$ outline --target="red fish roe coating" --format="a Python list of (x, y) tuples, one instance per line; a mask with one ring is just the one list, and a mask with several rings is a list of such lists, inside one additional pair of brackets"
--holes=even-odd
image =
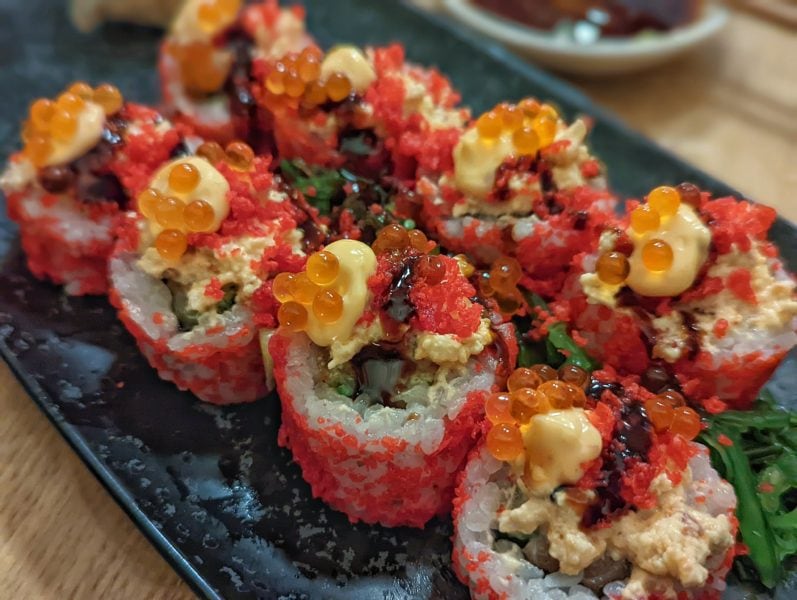
[(110, 170), (116, 175), (131, 198), (147, 187), (150, 178), (157, 168), (169, 159), (173, 150), (190, 131), (183, 127), (170, 127), (163, 132), (163, 118), (156, 110), (133, 103), (126, 103), (118, 115), (123, 119), (136, 125), (137, 133), (126, 133), (123, 150), (109, 163)]
[[(445, 276), (437, 283), (431, 285), (424, 279), (421, 266), (417, 262), (413, 269), (414, 275), (409, 297), (415, 311), (409, 323), (414, 329), (440, 334), (452, 334), (460, 338), (465, 338), (475, 333), (479, 326), (483, 309), (480, 305), (469, 300), (476, 295), (476, 290), (462, 274), (456, 260), (445, 256), (437, 256), (445, 268)], [(404, 267), (404, 263), (391, 258), (388, 254), (379, 254), (377, 258), (377, 269), (368, 281), (368, 287), (374, 299), (372, 306), (381, 307), (386, 304), (391, 284)], [(370, 322), (376, 316), (368, 311), (364, 317), (364, 322)]]
[(721, 254), (730, 252), (734, 243), (742, 251), (748, 251), (751, 247), (752, 240), (766, 241), (767, 234), (777, 216), (776, 211), (770, 207), (737, 200), (731, 197), (727, 197), (709, 200), (708, 195), (704, 194), (700, 210), (703, 221), (707, 223), (712, 235), (712, 242), (717, 251)]
[(756, 294), (752, 287), (750, 270), (740, 268), (731, 272), (727, 279), (727, 285), (731, 292), (738, 298), (743, 301), (753, 305), (757, 304)]
[[(282, 423), (279, 434), (279, 444), (290, 449), (314, 495), (336, 509), (346, 513), (352, 522), (380, 523), (385, 526), (404, 526), (421, 527), (434, 516), (448, 514), (454, 491), (454, 474), (461, 469), (482, 417), (485, 393), (471, 391), (464, 406), (454, 418), (444, 417), (445, 433), (436, 451), (428, 454), (401, 438), (388, 436), (361, 441), (332, 418), (311, 423), (295, 408), (295, 401), (287, 388), (288, 379), (296, 375), (288, 372), (291, 337), (276, 334), (271, 340), (270, 352), (274, 360), (274, 372), (282, 408)], [(436, 490), (431, 496), (428, 490)]]
[(229, 336), (227, 348), (207, 343), (190, 344), (179, 352), (169, 348), (167, 339), (153, 339), (146, 334), (129, 310), (116, 290), (112, 289), (109, 294), (110, 303), (118, 310), (119, 318), (134, 338), (141, 351), (162, 379), (173, 382), (180, 390), (188, 390), (208, 402), (219, 405), (240, 402), (240, 398), (257, 398), (266, 394), (266, 388), (259, 342), (255, 331), (245, 325), (235, 335)]
[[(720, 412), (726, 408), (741, 410), (751, 408), (760, 390), (771, 377), (778, 366), (787, 356), (786, 350), (765, 355), (761, 352), (752, 352), (727, 358), (720, 362), (706, 352), (700, 351), (694, 360), (683, 359), (674, 365), (674, 369), (684, 391), (692, 397), (701, 399), (699, 403), (710, 413)], [(717, 396), (725, 400), (718, 405)]]
[(475, 333), (479, 326), (482, 313), (482, 306), (469, 300), (476, 295), (476, 290), (461, 273), (456, 259), (443, 258), (446, 269), (445, 279), (435, 285), (428, 285), (421, 277), (413, 286), (410, 292), (410, 299), (416, 310), (414, 320), (418, 329), (439, 334), (452, 334), (460, 338), (465, 338)]

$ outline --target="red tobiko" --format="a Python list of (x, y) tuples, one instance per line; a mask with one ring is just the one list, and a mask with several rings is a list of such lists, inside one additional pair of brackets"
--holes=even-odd
[(410, 299), (416, 310), (414, 321), (419, 329), (440, 334), (452, 334), (461, 338), (472, 335), (479, 327), (483, 307), (469, 299), (476, 295), (476, 290), (461, 273), (458, 263), (455, 259), (439, 256), (445, 268), (445, 277), (431, 285), (423, 276), (417, 277), (410, 292)]
[(712, 235), (712, 242), (720, 254), (730, 252), (734, 243), (742, 251), (748, 251), (751, 247), (751, 240), (764, 241), (770, 228), (774, 222), (777, 215), (776, 211), (770, 207), (737, 200), (731, 197), (726, 197), (703, 203), (701, 213), (709, 218), (703, 218), (707, 223)]

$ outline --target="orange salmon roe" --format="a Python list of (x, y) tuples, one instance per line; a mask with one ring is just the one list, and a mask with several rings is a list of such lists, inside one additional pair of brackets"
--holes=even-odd
[(112, 115), (118, 112), (122, 107), (124, 102), (122, 94), (116, 86), (105, 83), (97, 87), (92, 93), (91, 100), (102, 107), (106, 115)]
[(516, 291), (516, 286), (521, 277), (522, 271), (519, 263), (516, 259), (508, 257), (503, 257), (496, 260), (493, 264), (490, 271), (490, 281), (494, 290), (501, 293), (510, 293)]
[(209, 230), (215, 222), (215, 214), (212, 206), (204, 200), (199, 199), (191, 202), (186, 206), (183, 212), (183, 219), (185, 224), (188, 229), (194, 232), (201, 232)]
[(80, 113), (86, 109), (88, 100), (101, 105), (107, 114), (111, 114), (105, 102), (107, 96), (106, 92), (112, 88), (115, 92), (119, 107), (123, 104), (121, 95), (115, 87), (104, 84), (93, 90), (87, 83), (78, 81), (74, 83), (54, 101), (44, 98), (37, 99), (29, 106), (29, 119), (23, 124), (22, 139), (25, 144), (23, 152), (36, 167), (43, 167), (52, 153), (53, 141), (68, 142), (76, 136), (80, 122)]
[(24, 151), (26, 155), (34, 165), (38, 167), (43, 166), (52, 152), (52, 145), (50, 141), (46, 136), (37, 135), (30, 138), (25, 145)]
[(618, 251), (609, 251), (601, 254), (596, 263), (596, 272), (599, 279), (603, 282), (612, 285), (619, 285), (625, 281), (630, 271), (630, 266), (627, 257)]
[(90, 85), (85, 82), (80, 81), (72, 83), (67, 90), (70, 93), (75, 95), (84, 100), (92, 100), (94, 95), (94, 91)]
[(201, 96), (213, 93), (221, 89), (227, 78), (230, 65), (219, 63), (215, 58), (216, 49), (209, 43), (195, 42), (191, 44), (178, 46), (170, 45), (166, 51), (173, 56), (179, 67), (181, 81), (186, 90), (190, 94)]
[(322, 290), (315, 295), (312, 306), (314, 314), (319, 321), (323, 323), (332, 323), (338, 320), (341, 316), (343, 312), (343, 299), (338, 293), (333, 290)]
[(196, 188), (200, 181), (200, 174), (197, 168), (188, 163), (180, 163), (171, 168), (168, 178), (168, 184), (175, 192), (183, 194), (188, 194)]
[(582, 368), (573, 364), (565, 364), (560, 367), (558, 371), (558, 376), (560, 380), (575, 385), (584, 391), (588, 388), (590, 381), (590, 374)]
[(557, 379), (558, 374), (556, 370), (552, 367), (548, 365), (544, 364), (538, 364), (531, 367), (530, 366), (530, 370), (535, 373), (541, 378), (543, 382)]
[(409, 245), (416, 250), (420, 252), (427, 252), (428, 240), (425, 234), (421, 230), (417, 229), (413, 229), (408, 231)]
[(533, 370), (530, 368), (521, 367), (516, 369), (512, 372), (507, 380), (507, 389), (511, 392), (524, 388), (536, 389), (545, 379), (538, 372)]
[(53, 137), (62, 141), (68, 141), (72, 139), (77, 132), (78, 122), (75, 114), (63, 108), (57, 107), (50, 122), (50, 132)]
[(297, 332), (302, 331), (306, 327), (308, 318), (307, 311), (303, 305), (293, 301), (289, 301), (281, 305), (277, 315), (280, 326), (286, 330), (292, 332)]
[(187, 250), (188, 243), (187, 238), (182, 232), (171, 229), (166, 229), (159, 234), (155, 241), (155, 247), (161, 257), (165, 260), (171, 262), (177, 262)]
[(430, 255), (428, 256), (422, 257), (420, 265), (420, 272), (428, 285), (438, 285), (443, 281), (446, 275), (446, 266), (444, 260), (438, 256)]
[(658, 229), (660, 225), (660, 214), (649, 205), (641, 205), (632, 211), (630, 218), (631, 226), (637, 233), (641, 234)]
[(240, 141), (234, 141), (227, 145), (226, 150), (226, 156), (228, 164), (234, 169), (240, 172), (248, 171), (254, 159), (254, 152), (248, 144)]
[(325, 87), (326, 92), (330, 99), (334, 102), (340, 101), (348, 97), (352, 90), (352, 86), (351, 82), (347, 76), (341, 73), (334, 73), (327, 79)]
[(512, 141), (519, 154), (527, 156), (536, 154), (541, 145), (541, 141), (537, 132), (532, 127), (524, 127), (517, 130), (513, 133)]
[(502, 131), (503, 127), (502, 121), (498, 114), (494, 111), (490, 111), (480, 116), (476, 123), (476, 128), (480, 137), (485, 140), (493, 140), (499, 137)]
[(555, 138), (557, 126), (557, 119), (549, 114), (541, 114), (536, 117), (532, 123), (532, 128), (538, 138), (541, 147), (546, 147), (552, 144)]
[(307, 277), (314, 283), (320, 286), (328, 285), (334, 282), (338, 276), (340, 267), (339, 262), (336, 256), (330, 252), (324, 251), (314, 253), (308, 260), (306, 268)]
[(690, 408), (685, 406), (681, 406), (673, 409), (673, 418), (670, 427), (670, 432), (674, 434), (679, 435), (688, 440), (693, 440), (701, 432), (701, 421), (697, 412)]
[(524, 447), (521, 432), (516, 425), (501, 423), (492, 427), (488, 433), (486, 439), (486, 446), (491, 455), (498, 460), (507, 461), (517, 458), (523, 451)]
[(665, 399), (658, 396), (646, 401), (644, 405), (649, 419), (655, 430), (658, 432), (666, 431), (671, 426), (674, 415), (673, 405)]
[(574, 406), (583, 406), (586, 401), (583, 390), (569, 383), (556, 379), (545, 382), (538, 387), (538, 391), (544, 394), (553, 409), (558, 409), (560, 410), (572, 408)]
[(668, 217), (673, 216), (677, 212), (681, 202), (680, 194), (677, 189), (669, 186), (660, 186), (651, 191), (647, 197), (647, 201), (650, 208), (654, 210), (664, 217)]
[(309, 47), (302, 51), (296, 64), (297, 71), (301, 79), (306, 83), (315, 82), (320, 76), (321, 68), (320, 64), (321, 54), (317, 48)]
[(225, 160), (226, 154), (221, 145), (216, 142), (203, 142), (196, 151), (196, 155), (206, 159), (207, 160), (212, 163), (217, 163)]
[(320, 290), (320, 287), (311, 281), (305, 272), (296, 273), (292, 281), (292, 288), (291, 290), (293, 299), (302, 304), (310, 304)]
[(671, 406), (675, 407), (684, 406), (686, 402), (682, 394), (674, 390), (666, 390), (658, 394), (658, 397), (668, 402)]
[(410, 239), (406, 228), (398, 224), (391, 224), (384, 227), (378, 232), (377, 237), (372, 246), (373, 251), (378, 254), (393, 250), (401, 250), (408, 247), (410, 243)]
[(160, 193), (156, 190), (149, 187), (140, 193), (137, 199), (139, 212), (148, 219), (154, 219), (158, 205), (162, 197)]
[(671, 246), (665, 241), (658, 239), (649, 240), (643, 247), (642, 252), (642, 261), (646, 268), (655, 272), (660, 272), (668, 270), (672, 265), (674, 257)]
[(29, 112), (31, 121), (36, 129), (45, 130), (48, 128), (55, 111), (55, 102), (45, 98), (40, 98), (31, 105)]
[(283, 272), (278, 274), (277, 274), (273, 281), (272, 288), (272, 292), (274, 296), (279, 302), (283, 303), (287, 302), (293, 298), (293, 290), (295, 274), (291, 273)]
[(172, 228), (177, 229), (183, 226), (183, 213), (185, 206), (183, 201), (175, 197), (163, 197), (163, 195), (155, 206), (154, 215), (156, 222), (164, 228)]
[(515, 422), (515, 419), (511, 412), (511, 402), (510, 395), (505, 393), (494, 393), (489, 396), (485, 402), (485, 413), (488, 420), (493, 424), (506, 423), (511, 424)]
[(512, 131), (518, 130), (523, 124), (524, 116), (522, 111), (516, 106), (504, 104), (500, 106), (496, 111), (500, 116), (503, 128)]
[(522, 425), (527, 424), (535, 414), (546, 412), (550, 407), (548, 400), (544, 393), (538, 389), (522, 388), (511, 393), (511, 415)]
[(56, 100), (56, 107), (71, 113), (76, 113), (82, 110), (85, 106), (85, 100), (75, 94), (68, 92), (64, 92)]

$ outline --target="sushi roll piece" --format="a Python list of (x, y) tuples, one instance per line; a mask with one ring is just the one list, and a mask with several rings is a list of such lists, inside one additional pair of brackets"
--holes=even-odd
[(301, 233), (296, 224), (302, 217), (279, 180), (269, 172), (270, 158), (253, 156), (251, 148), (236, 141), (223, 159), (200, 146), (199, 155), (180, 158), (162, 165), (138, 198), (138, 211), (127, 214), (110, 263), (111, 290), (110, 299), (121, 320), (160, 377), (212, 404), (251, 402), (266, 394), (264, 367), (260, 353), (253, 297), (277, 271), (297, 271), (305, 263)]
[(41, 98), (32, 103), (22, 131), (24, 150), (12, 155), (0, 181), (0, 187), (6, 197), (8, 215), (19, 225), (22, 245), (30, 271), (37, 277), (61, 284), (69, 295), (102, 294), (108, 292), (107, 263), (114, 241), (113, 229), (118, 218), (158, 165), (183, 148), (183, 135), (158, 113), (150, 108), (124, 101), (118, 89), (106, 83), (95, 88), (78, 81), (53, 100)]
[[(456, 473), (460, 470), (483, 415), (484, 400), (509, 360), (514, 364), (516, 353), (513, 337), (499, 325), (494, 327), (482, 306), (474, 302), (475, 290), (461, 273), (458, 260), (426, 253), (433, 247), (417, 229), (410, 232), (398, 225), (383, 228), (372, 247), (355, 240), (337, 240), (308, 259), (306, 272), (278, 275), (273, 284), (273, 293), (282, 303), (278, 313), (280, 328), (271, 339), (269, 349), (282, 408), (279, 443), (290, 449), (314, 495), (349, 517), (350, 521), (421, 527), (433, 517), (450, 512)], [(504, 356), (496, 349), (499, 338), (508, 350)]]
[(262, 84), (256, 93), (260, 105), (273, 115), (275, 141), (280, 158), (290, 160), (300, 160), (309, 165), (330, 168), (345, 168), (360, 176), (375, 177), (386, 175), (414, 181), (418, 169), (441, 170), (451, 163), (451, 152), (469, 112), (458, 106), (460, 97), (446, 78), (434, 69), (428, 69), (405, 62), (403, 47), (396, 45), (363, 49), (350, 45), (336, 46), (325, 53), (313, 45), (299, 53), (289, 53), (269, 65)]
[(462, 131), (454, 148), (449, 170), (421, 175), (415, 190), (423, 203), (421, 221), (428, 234), (450, 252), (465, 254), (479, 266), (489, 265), (501, 256), (513, 257), (520, 261), (526, 276), (525, 286), (549, 298), (561, 288), (574, 255), (593, 248), (603, 225), (614, 218), (615, 199), (607, 190), (602, 167), (586, 147), (587, 125), (583, 118), (567, 124), (554, 108), (530, 98), (515, 104), (501, 104), (484, 114)]
[(688, 183), (676, 187), (662, 186), (651, 191), (644, 203), (630, 202), (626, 219), (619, 228), (610, 228), (602, 234), (598, 252), (581, 255), (577, 261), (579, 269), (565, 291), (560, 314), (567, 315), (591, 355), (623, 372), (638, 374), (663, 383), (676, 378), (686, 393), (714, 413), (728, 405), (740, 409), (750, 407), (760, 389), (797, 341), (797, 298), (794, 279), (779, 259), (776, 247), (766, 239), (776, 214), (773, 209), (728, 197), (715, 199)]
[(475, 599), (487, 599), (660, 600), (719, 599), (736, 550), (736, 498), (733, 488), (711, 467), (707, 448), (692, 441), (701, 428), (698, 413), (683, 405), (683, 398), (671, 392), (657, 396), (630, 379), (620, 379), (611, 371), (599, 372), (592, 380), (587, 372), (568, 364), (557, 371), (546, 365), (517, 369), (508, 379), (508, 392), (494, 394), (488, 399), (485, 442), (473, 451), (460, 478), (454, 503), (454, 568)]
[(158, 67), (163, 101), (167, 114), (177, 122), (184, 122), (205, 139), (227, 144), (239, 138), (254, 144), (258, 152), (271, 150), (267, 130), (271, 124), (259, 122), (252, 91), (257, 71), (256, 63), (277, 58), (287, 52), (300, 51), (312, 41), (305, 29), (303, 8), (295, 6), (282, 9), (275, 0), (267, 0), (243, 6), (242, 0), (186, 0), (173, 21), (160, 50)]

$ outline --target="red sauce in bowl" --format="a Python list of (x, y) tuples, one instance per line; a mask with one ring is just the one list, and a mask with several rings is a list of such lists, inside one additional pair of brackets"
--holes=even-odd
[(583, 22), (590, 23), (600, 30), (600, 35), (617, 37), (634, 35), (646, 30), (667, 31), (694, 21), (700, 14), (704, 0), (473, 0), (476, 5), (500, 16), (537, 29), (550, 30), (562, 22), (578, 23)]

